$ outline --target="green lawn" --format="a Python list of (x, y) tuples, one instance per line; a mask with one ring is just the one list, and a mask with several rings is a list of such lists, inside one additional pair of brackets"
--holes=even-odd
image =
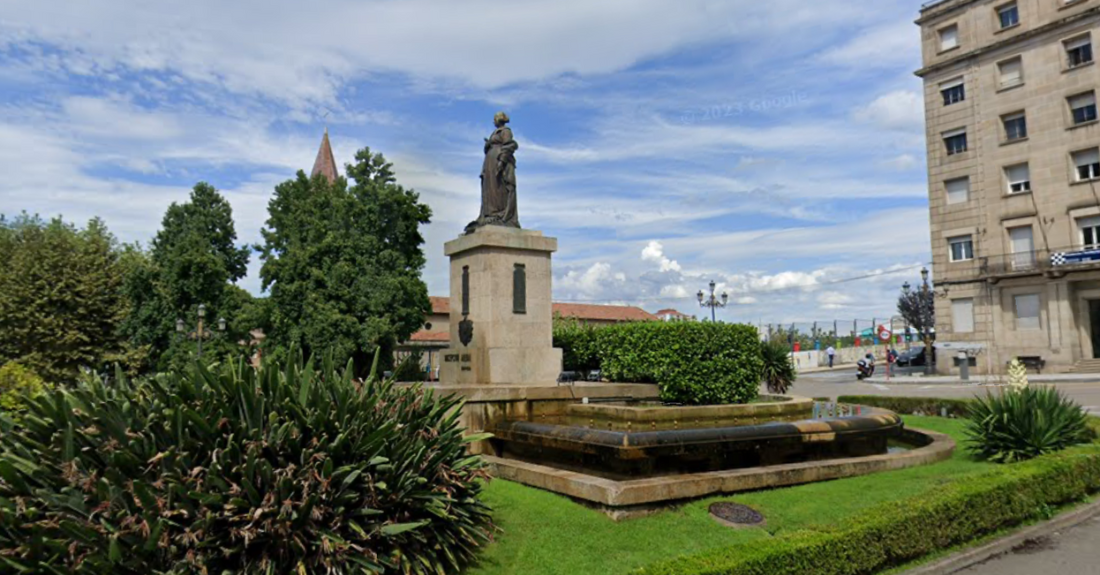
[[(849, 517), (879, 503), (920, 495), (961, 476), (987, 470), (991, 465), (970, 460), (961, 447), (952, 459), (938, 464), (848, 479), (702, 500), (652, 516), (615, 523), (600, 513), (561, 496), (501, 480), (490, 483), (485, 498), (493, 508), (499, 531), (495, 541), (482, 552), (480, 563), (467, 570), (467, 575), (532, 575), (623, 574), (646, 564), (715, 548), (770, 537), (784, 530), (811, 529)], [(755, 507), (767, 517), (767, 527), (736, 530), (719, 525), (707, 514), (707, 506), (718, 499), (731, 499)], [(948, 419), (906, 416), (909, 426), (947, 433), (962, 443), (962, 421)]]

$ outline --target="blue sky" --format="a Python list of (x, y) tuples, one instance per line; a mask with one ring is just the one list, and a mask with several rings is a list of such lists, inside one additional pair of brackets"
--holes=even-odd
[[(210, 181), (233, 203), (241, 242), (257, 242), (274, 185), (311, 166), (325, 125), (341, 166), (365, 145), (394, 162), (400, 183), (417, 190), (436, 214), (426, 232), (430, 292), (445, 296), (447, 267), (441, 246), (477, 215), (482, 139), (490, 133), (493, 112), (507, 110), (518, 141), (519, 214), (523, 225), (559, 238), (553, 289), (558, 300), (639, 305), (651, 311), (667, 307), (698, 314), (693, 294), (713, 278), (735, 303), (720, 312), (722, 319), (763, 323), (881, 317), (891, 314), (898, 287), (929, 260), (922, 90), (912, 71), (920, 67), (918, 1), (824, 0), (627, 0), (487, 1), (428, 0), (154, 3), (132, 0), (65, 2), (0, 0), (0, 168), (0, 213), (34, 212), (79, 221), (100, 215), (123, 241), (149, 241), (169, 203), (184, 200), (195, 181)], [(257, 258), (242, 286), (258, 293)]]

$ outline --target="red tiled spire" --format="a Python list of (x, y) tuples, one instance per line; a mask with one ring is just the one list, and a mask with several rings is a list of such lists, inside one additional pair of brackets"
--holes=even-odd
[(324, 176), (330, 183), (334, 183), (338, 175), (337, 168), (329, 139), (327, 128), (326, 127), (323, 137), (311, 174), (312, 178), (319, 174)]

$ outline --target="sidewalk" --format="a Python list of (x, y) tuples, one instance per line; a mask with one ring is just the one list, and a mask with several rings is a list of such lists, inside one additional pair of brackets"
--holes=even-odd
[[(911, 375), (892, 377), (888, 380), (883, 374), (863, 380), (867, 384), (914, 385), (949, 385), (970, 384), (975, 385), (1007, 383), (1007, 376), (1001, 375), (972, 375), (969, 380), (962, 380), (958, 375), (944, 376)], [(1091, 383), (1100, 381), (1100, 374), (1053, 374), (1047, 375), (1029, 374), (1028, 381), (1033, 384), (1049, 384), (1083, 382)]]
[(1100, 502), (1094, 502), (1050, 520), (1018, 531), (975, 548), (967, 549), (914, 569), (904, 571), (902, 575), (946, 575), (957, 573), (980, 575), (1031, 575), (1037, 573), (1062, 573), (1074, 575), (1100, 574), (1100, 565), (1097, 561), (1096, 542), (1100, 536)]

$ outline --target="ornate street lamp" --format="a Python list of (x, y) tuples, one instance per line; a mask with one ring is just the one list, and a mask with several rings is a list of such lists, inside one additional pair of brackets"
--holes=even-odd
[(710, 308), (712, 317), (712, 322), (716, 322), (716, 309), (726, 307), (728, 302), (728, 293), (722, 293), (720, 298), (715, 295), (716, 283), (712, 280), (709, 284), (710, 293), (708, 297), (701, 289), (697, 295), (700, 306), (706, 308)]
[[(201, 360), (203, 341), (206, 339), (211, 339), (215, 334), (209, 330), (204, 329), (204, 322), (206, 314), (206, 308), (204, 304), (199, 304), (197, 312), (197, 327), (194, 332), (188, 333), (183, 319), (178, 319), (176, 323), (176, 330), (180, 335), (197, 341), (197, 357)], [(223, 334), (227, 328), (227, 323), (224, 317), (220, 317), (217, 321), (217, 330)]]

